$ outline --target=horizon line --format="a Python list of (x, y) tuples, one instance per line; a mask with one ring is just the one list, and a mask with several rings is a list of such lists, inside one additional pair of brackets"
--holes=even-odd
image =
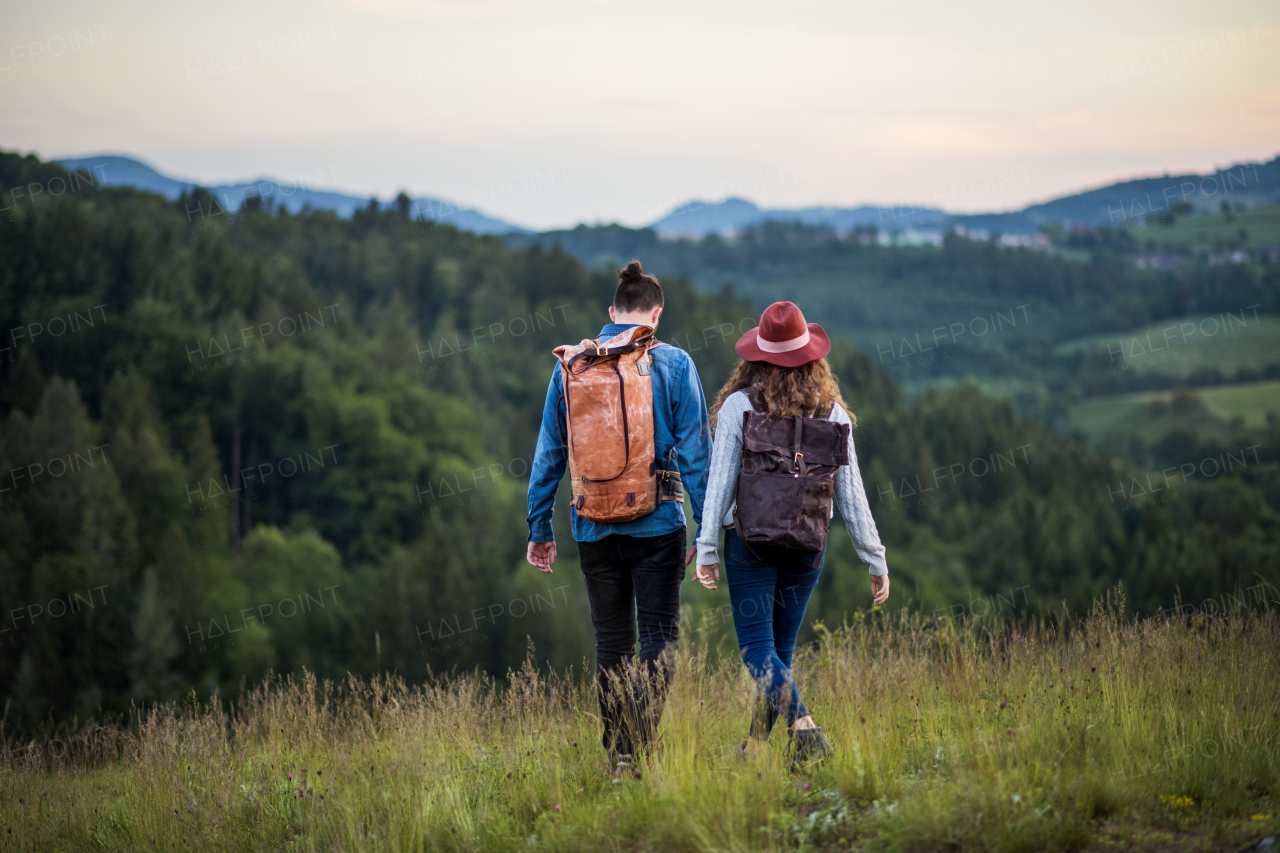
[[(421, 198), (448, 203), (459, 211), (473, 212), (533, 233), (571, 230), (580, 226), (597, 227), (613, 225), (634, 230), (649, 229), (663, 219), (676, 215), (693, 204), (708, 207), (738, 201), (749, 204), (762, 212), (801, 212), (811, 210), (854, 210), (865, 209), (888, 210), (907, 209), (937, 211), (954, 217), (995, 216), (1020, 213), (1028, 208), (1115, 185), (1141, 180), (1175, 176), (1167, 167), (1161, 172), (1138, 173), (1028, 201), (1020, 207), (995, 210), (959, 211), (909, 202), (886, 204), (867, 202), (845, 205), (818, 203), (789, 207), (762, 207), (752, 199), (736, 195), (728, 195), (717, 200), (693, 197), (673, 207), (653, 221), (640, 225), (627, 225), (616, 219), (609, 221), (598, 219), (591, 223), (579, 218), (569, 225), (538, 228), (521, 223), (476, 207), (467, 207), (444, 196), (426, 195), (415, 196), (408, 188), (397, 189), (396, 194), (384, 199), (380, 193), (364, 193), (338, 188), (299, 187), (311, 192), (325, 193), (363, 199), (375, 199), (380, 204), (392, 204), (401, 192), (412, 199)], [(115, 151), (108, 151), (90, 154), (42, 157), (36, 150), (26, 152), (48, 163), (109, 157), (117, 157), (134, 161), (150, 169), (164, 178), (202, 188), (269, 182), (280, 185), (282, 179), (264, 174), (254, 178), (204, 182), (170, 174), (141, 155)], [(1227, 165), (1214, 165), (1209, 171), (1183, 172), (1182, 175), (1196, 175), (1202, 177), (1240, 166), (1265, 164), (1280, 158), (1280, 150), (1267, 159), (1230, 161)]]

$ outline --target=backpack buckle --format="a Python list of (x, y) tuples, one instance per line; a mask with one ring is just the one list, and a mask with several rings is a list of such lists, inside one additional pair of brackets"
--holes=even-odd
[(794, 456), (793, 463), (797, 470), (801, 469), (803, 464), (802, 459), (804, 454), (800, 452), (796, 452)]
[(595, 349), (595, 355), (603, 357), (603, 356), (607, 355), (606, 348), (602, 346), (597, 346)]

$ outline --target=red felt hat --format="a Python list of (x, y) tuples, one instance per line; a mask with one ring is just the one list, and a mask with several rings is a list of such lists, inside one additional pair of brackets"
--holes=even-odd
[(807, 323), (799, 307), (790, 302), (776, 302), (767, 308), (762, 315), (759, 326), (750, 330), (740, 338), (735, 347), (740, 357), (748, 361), (765, 361), (781, 367), (795, 367), (826, 356), (830, 351), (831, 345), (828, 336), (819, 324)]

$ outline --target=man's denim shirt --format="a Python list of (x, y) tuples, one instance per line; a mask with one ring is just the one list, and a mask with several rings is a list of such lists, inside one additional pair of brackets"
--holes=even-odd
[[(700, 527), (711, 441), (708, 413), (700, 381), (692, 358), (683, 350), (667, 345), (651, 349), (654, 362), (652, 378), (655, 445), (660, 463), (665, 464), (669, 449), (676, 448), (676, 467), (681, 473), (686, 497), (691, 501), (694, 523)], [(567, 435), (562, 376), (557, 362), (548, 389), (528, 493), (530, 541), (553, 542), (552, 518), (557, 487), (567, 467), (567, 451), (562, 437)], [(655, 512), (626, 523), (602, 523), (580, 518), (571, 504), (570, 509), (572, 533), (576, 541), (596, 541), (614, 533), (649, 538), (686, 526), (682, 503), (661, 500)], [(606, 324), (596, 339), (603, 341), (631, 328), (634, 324)]]

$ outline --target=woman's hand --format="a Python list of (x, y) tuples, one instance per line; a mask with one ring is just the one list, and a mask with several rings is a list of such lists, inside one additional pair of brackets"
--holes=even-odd
[(886, 573), (885, 575), (869, 575), (873, 594), (873, 606), (877, 606), (883, 604), (887, 599), (889, 595), (890, 585), (889, 577)]
[(720, 578), (719, 567), (719, 563), (714, 564), (698, 565), (695, 571), (695, 576), (691, 580), (695, 579), (701, 583), (706, 588), (710, 590), (717, 590), (717, 583)]

